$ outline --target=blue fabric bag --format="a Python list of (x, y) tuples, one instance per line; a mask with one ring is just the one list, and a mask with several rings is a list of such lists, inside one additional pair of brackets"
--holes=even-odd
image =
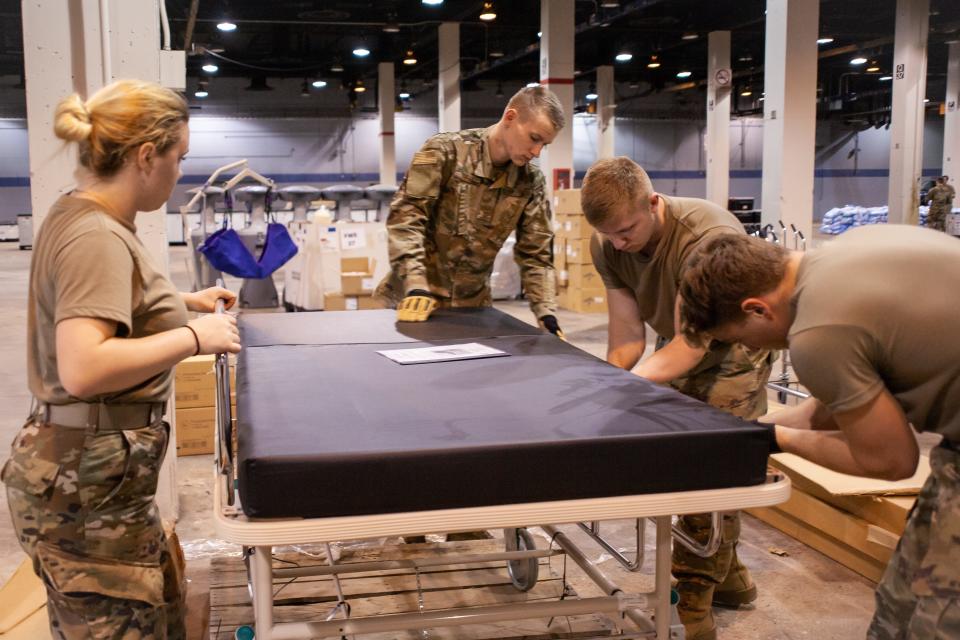
[(258, 279), (268, 277), (293, 257), (298, 251), (285, 226), (275, 222), (268, 222), (263, 249), (257, 261), (244, 244), (238, 233), (227, 225), (230, 215), (224, 217), (224, 227), (210, 235), (198, 249), (207, 259), (213, 267), (236, 277)]

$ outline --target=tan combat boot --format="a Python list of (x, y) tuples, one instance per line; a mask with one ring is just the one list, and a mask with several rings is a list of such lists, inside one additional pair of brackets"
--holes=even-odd
[(679, 596), (677, 611), (678, 615), (685, 628), (686, 640), (717, 640), (716, 624), (712, 613), (711, 604), (715, 586), (681, 579), (676, 586)]
[(733, 561), (723, 582), (715, 588), (712, 600), (713, 605), (731, 608), (735, 608), (753, 602), (757, 597), (757, 589), (748, 569), (741, 563), (734, 550)]

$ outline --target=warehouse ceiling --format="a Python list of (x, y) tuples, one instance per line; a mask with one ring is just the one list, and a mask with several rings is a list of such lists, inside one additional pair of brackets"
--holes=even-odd
[[(192, 85), (209, 78), (240, 78), (252, 89), (267, 87), (284, 79), (325, 80), (330, 87), (350, 88), (359, 80), (374, 86), (377, 62), (394, 61), (398, 78), (412, 93), (429, 91), (437, 75), (437, 25), (445, 21), (460, 22), (463, 89), (492, 91), (502, 84), (515, 85), (537, 80), (540, 0), (494, 1), (495, 21), (480, 21), (482, 1), (446, 0), (434, 7), (415, 0), (264, 1), (260, 0), (166, 0), (173, 49), (188, 48), (188, 75)], [(577, 1), (575, 7), (578, 101), (584, 106), (583, 97), (598, 65), (615, 64), (619, 104), (626, 108), (667, 96), (694, 101), (694, 93), (703, 90), (708, 30), (732, 30), (732, 59), (737, 97), (735, 108), (740, 114), (759, 111), (763, 88), (764, 4), (763, 0), (635, 0), (631, 2)], [(820, 35), (834, 40), (820, 46), (819, 82), (822, 114), (882, 113), (889, 104), (890, 81), (880, 79), (891, 73), (896, 0), (821, 0)], [(928, 93), (936, 102), (945, 92), (947, 41), (960, 38), (960, 1), (931, 0)], [(0, 75), (22, 75), (23, 57), (19, 3), (6, 2), (11, 8), (0, 10)], [(870, 64), (853, 67), (849, 61), (858, 55), (876, 63), (877, 72), (866, 72)], [(233, 32), (220, 31), (216, 25), (226, 20), (238, 26)], [(417, 62), (408, 66), (401, 62), (411, 49)], [(361, 46), (371, 53), (362, 59), (351, 52)], [(618, 53), (633, 54), (629, 62), (614, 62)], [(212, 63), (219, 68), (212, 75), (201, 68)], [(653, 55), (661, 65), (655, 69), (647, 68)], [(689, 78), (677, 79), (680, 71), (690, 71)]]

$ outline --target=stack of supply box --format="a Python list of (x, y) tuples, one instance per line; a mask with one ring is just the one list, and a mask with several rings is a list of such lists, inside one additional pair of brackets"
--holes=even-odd
[(324, 294), (324, 310), (329, 311), (360, 310), (379, 309), (384, 307), (373, 295), (377, 282), (374, 275), (375, 269), (375, 260), (369, 257), (345, 257), (340, 260), (341, 274), (340, 278), (341, 290)]
[(581, 209), (579, 189), (556, 190), (554, 198), (555, 233), (554, 248), (554, 265), (557, 273), (558, 285), (558, 303), (560, 307), (583, 313), (598, 312), (606, 312), (607, 306), (605, 289), (599, 274), (593, 266), (590, 250), (590, 244), (594, 229), (588, 223)]
[[(201, 355), (188, 358), (180, 362), (175, 368), (175, 387), (176, 443), (177, 455), (182, 456), (213, 453), (216, 439), (215, 419), (216, 378), (214, 369), (215, 355)], [(236, 415), (235, 398), (235, 366), (230, 366), (232, 415)]]

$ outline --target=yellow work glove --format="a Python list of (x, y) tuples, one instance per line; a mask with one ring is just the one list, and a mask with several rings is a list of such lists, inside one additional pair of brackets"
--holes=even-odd
[(419, 322), (426, 321), (437, 306), (436, 300), (426, 291), (417, 289), (410, 292), (400, 303), (397, 308), (397, 321), (404, 322)]
[(552, 315), (545, 315), (539, 319), (539, 326), (549, 332), (555, 335), (560, 339), (565, 341), (565, 337), (563, 332), (560, 328), (556, 316)]

